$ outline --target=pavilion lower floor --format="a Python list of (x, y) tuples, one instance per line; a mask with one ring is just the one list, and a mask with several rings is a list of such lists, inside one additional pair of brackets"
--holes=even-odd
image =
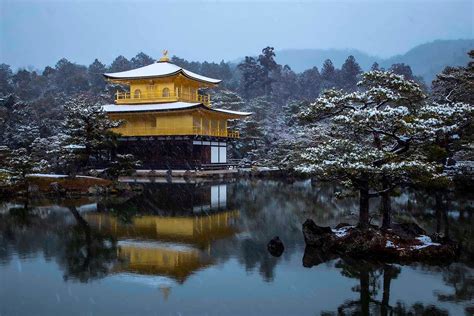
[(187, 170), (209, 168), (221, 166), (225, 168), (228, 164), (227, 151), (228, 142), (226, 138), (181, 137), (123, 137), (119, 139), (119, 144), (117, 150), (117, 154), (133, 154), (136, 158), (142, 162), (142, 169), (182, 169)]

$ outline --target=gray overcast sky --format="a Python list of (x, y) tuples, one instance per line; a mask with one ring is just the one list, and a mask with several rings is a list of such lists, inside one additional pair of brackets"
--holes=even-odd
[(129, 1), (46, 1), (0, 0), (0, 62), (8, 63), (14, 68), (32, 65), (38, 68), (54, 64), (62, 57), (81, 64), (89, 64), (96, 58), (107, 64), (120, 54), (130, 58), (141, 51), (159, 58), (163, 49), (168, 49), (170, 53), (191, 60), (209, 61), (232, 60), (245, 55), (254, 55), (269, 44), (277, 49), (294, 48), (354, 48), (383, 57), (405, 52), (416, 45), (438, 39), (473, 38), (474, 1), (442, 0), (336, 1)]

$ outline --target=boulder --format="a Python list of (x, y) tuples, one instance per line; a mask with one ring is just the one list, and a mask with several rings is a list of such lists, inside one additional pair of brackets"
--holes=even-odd
[(391, 231), (402, 238), (407, 239), (412, 239), (420, 235), (427, 235), (426, 231), (419, 226), (415, 223), (402, 223), (398, 224), (394, 223), (391, 227)]
[(284, 246), (282, 242), (279, 238), (280, 237), (276, 236), (268, 242), (267, 247), (268, 250), (270, 254), (276, 257), (280, 257), (284, 251)]
[(328, 248), (335, 237), (335, 235), (330, 227), (324, 227), (316, 225), (314, 221), (308, 218), (303, 225), (303, 233), (306, 245), (317, 247), (323, 247)]
[(330, 252), (324, 251), (318, 247), (306, 246), (305, 249), (302, 261), (304, 267), (309, 268), (316, 266), (320, 264), (336, 258), (339, 256), (334, 252), (328, 251)]
[(395, 224), (393, 229), (381, 229), (377, 227), (360, 228), (344, 224), (337, 225), (337, 229), (332, 230), (328, 227), (322, 227), (315, 224), (312, 220), (308, 219), (303, 225), (303, 231), (307, 248), (303, 260), (304, 266), (312, 266), (331, 259), (335, 256), (342, 256), (367, 260), (373, 260), (385, 262), (421, 262), (437, 264), (450, 262), (458, 257), (460, 248), (459, 244), (447, 238), (436, 235), (432, 237), (428, 236), (422, 228), (413, 223)]

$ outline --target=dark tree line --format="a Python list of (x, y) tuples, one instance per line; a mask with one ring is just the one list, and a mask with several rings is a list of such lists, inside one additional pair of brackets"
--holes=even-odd
[[(277, 133), (291, 129), (295, 122), (291, 119), (304, 102), (313, 102), (323, 90), (331, 88), (354, 91), (362, 70), (353, 56), (349, 56), (340, 69), (336, 68), (330, 60), (326, 60), (321, 68), (314, 67), (301, 73), (296, 73), (287, 65), (280, 65), (275, 61), (276, 54), (273, 47), (265, 47), (257, 57), (246, 56), (238, 65), (222, 61), (220, 63), (188, 61), (176, 56), (171, 57), (171, 62), (194, 72), (223, 80), (219, 88), (211, 91), (216, 106), (254, 112), (255, 116), (234, 126), (251, 141), (236, 145), (233, 151), (236, 156), (262, 157), (262, 151), (272, 153), (266, 149), (275, 147), (280, 138)], [(65, 104), (70, 100), (87, 98), (92, 103), (104, 104), (113, 102), (115, 90), (126, 88), (115, 84), (109, 84), (103, 79), (102, 73), (123, 71), (152, 64), (156, 59), (142, 52), (130, 59), (120, 55), (108, 65), (96, 59), (88, 66), (80, 65), (63, 58), (54, 65), (45, 67), (42, 71), (36, 70), (20, 69), (14, 72), (9, 65), (0, 63), (0, 146), (6, 146), (12, 149), (24, 148), (31, 153), (36, 144), (46, 144), (45, 140), (65, 132), (63, 123), (66, 118)], [(415, 79), (409, 66), (401, 64), (392, 66), (390, 70), (404, 75), (410, 79)]]

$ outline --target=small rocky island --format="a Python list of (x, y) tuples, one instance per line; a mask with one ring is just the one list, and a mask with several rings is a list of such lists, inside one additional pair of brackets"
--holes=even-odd
[(415, 223), (399, 224), (394, 224), (388, 229), (382, 229), (373, 225), (363, 228), (342, 223), (333, 228), (318, 226), (313, 220), (307, 219), (303, 225), (303, 231), (306, 247), (303, 263), (306, 267), (310, 267), (338, 257), (349, 257), (388, 262), (398, 262), (402, 263), (419, 262), (438, 264), (454, 261), (459, 255), (460, 245), (456, 242), (448, 238), (437, 235), (430, 235)]

